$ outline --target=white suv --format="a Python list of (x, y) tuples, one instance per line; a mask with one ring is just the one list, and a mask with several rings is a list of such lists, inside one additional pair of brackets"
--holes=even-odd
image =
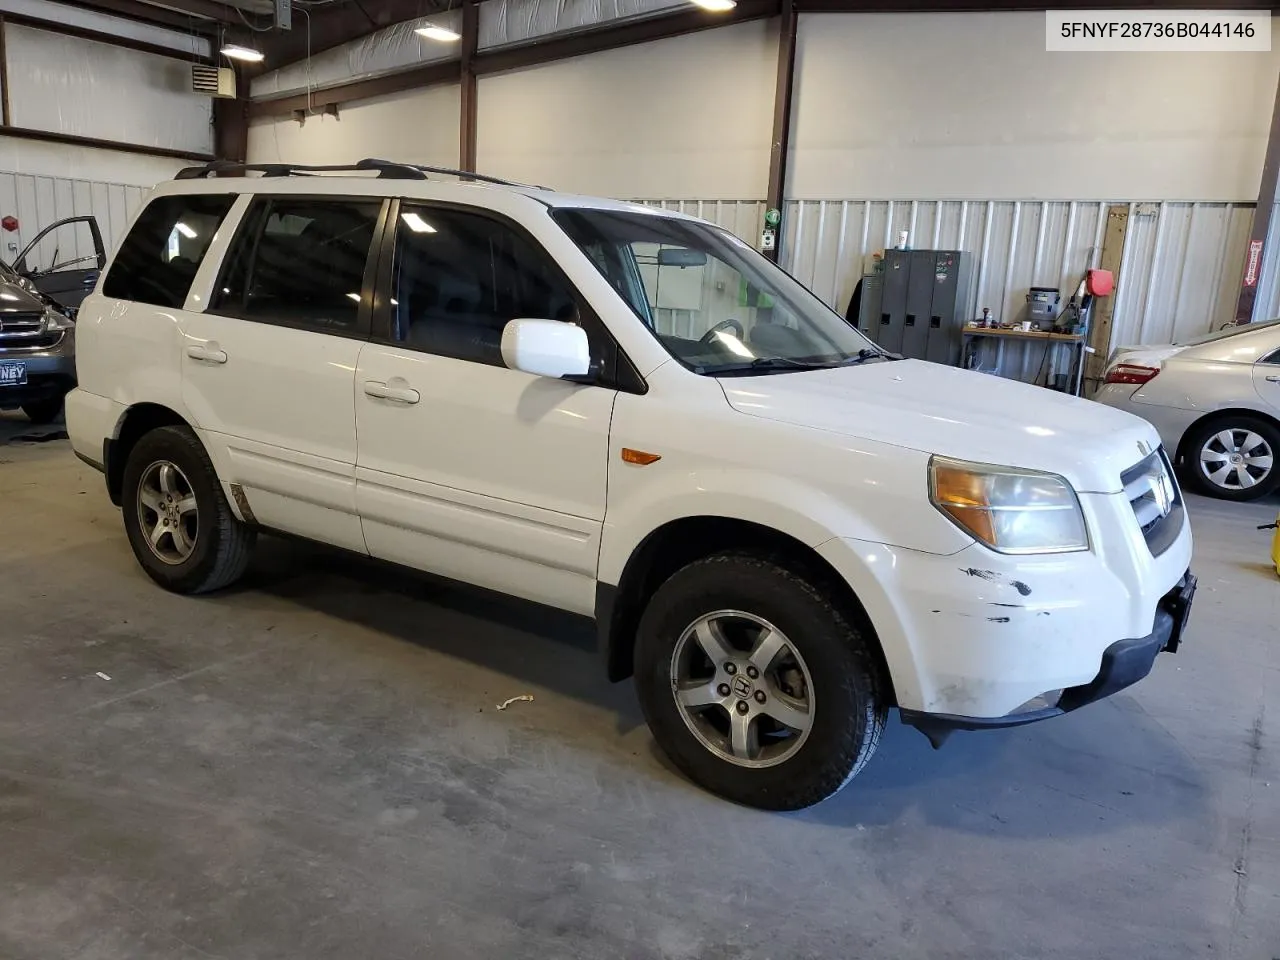
[(103, 471), (140, 565), (164, 588), (191, 594), (227, 586), (244, 572), (257, 530), (294, 534), (594, 618), (608, 678), (633, 676), (655, 739), (689, 777), (727, 798), (768, 809), (802, 808), (836, 792), (869, 760), (891, 707), (938, 745), (950, 730), (1016, 725), (1069, 711), (1139, 680), (1181, 638), (1193, 589), (1190, 526), (1156, 431), (1136, 417), (1044, 389), (883, 353), (784, 272), (720, 227), (662, 210), (561, 194), (427, 168), (367, 160), (339, 175), (327, 167), (196, 168), (157, 188), (78, 318), (78, 387), (65, 406), (75, 453)]

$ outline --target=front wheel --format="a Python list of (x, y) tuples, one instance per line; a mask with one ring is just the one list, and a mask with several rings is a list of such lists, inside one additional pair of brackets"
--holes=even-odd
[(170, 591), (187, 594), (205, 593), (228, 585), (244, 574), (256, 536), (255, 531), (238, 520), (231, 511), (209, 457), (194, 432), (184, 427), (171, 426), (156, 429), (141, 438), (129, 454), (123, 477), (123, 512), (126, 531), (137, 560), (151, 578)]
[(653, 596), (641, 620), (636, 649), (636, 682), (643, 711), (659, 745), (687, 776), (713, 792), (743, 805), (787, 811), (809, 806), (836, 793), (862, 769), (875, 750), (887, 716), (880, 670), (872, 639), (850, 621), (844, 611), (810, 581), (775, 560), (746, 554), (720, 554), (693, 563), (674, 574)]
[(1245, 415), (1234, 415), (1207, 422), (1198, 427), (1187, 437), (1184, 469), (1189, 485), (1205, 495), (1236, 501), (1253, 500), (1268, 494), (1280, 486), (1280, 471), (1275, 459), (1280, 453), (1280, 430), (1266, 420)]

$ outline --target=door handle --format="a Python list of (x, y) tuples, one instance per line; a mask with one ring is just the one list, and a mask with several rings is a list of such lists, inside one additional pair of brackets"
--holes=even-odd
[(1271, 375), (1265, 377), (1267, 382), (1276, 383), (1280, 383), (1280, 375)]
[(399, 386), (398, 383), (405, 383), (399, 378), (393, 378), (392, 383), (370, 380), (364, 381), (363, 388), (366, 395), (375, 398), (388, 400), (408, 404), (415, 404), (419, 402), (421, 397), (419, 392), (407, 386)]
[(86, 276), (83, 280), (83, 286), (88, 287), (94, 286), (97, 282), (99, 274), (95, 273)]
[(197, 345), (191, 345), (186, 348), (187, 356), (193, 359), (218, 364), (225, 364), (228, 358), (227, 354), (218, 348), (217, 344), (211, 343), (205, 346)]

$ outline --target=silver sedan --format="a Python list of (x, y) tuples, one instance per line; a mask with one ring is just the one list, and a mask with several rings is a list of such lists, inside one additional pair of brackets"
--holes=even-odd
[(1122, 347), (1112, 352), (1103, 383), (1094, 399), (1142, 417), (1154, 425), (1189, 486), (1205, 494), (1231, 500), (1252, 500), (1280, 488), (1280, 320), (1226, 328), (1179, 344), (1156, 347)]

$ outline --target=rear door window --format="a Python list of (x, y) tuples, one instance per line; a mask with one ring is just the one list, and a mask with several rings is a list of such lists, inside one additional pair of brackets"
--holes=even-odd
[(234, 239), (211, 301), (210, 311), (245, 319), (347, 335), (367, 331), (368, 315), (366, 280), (374, 239), (384, 201), (377, 198), (338, 199), (295, 197), (261, 197), (254, 199)]
[(151, 201), (136, 220), (118, 251), (102, 288), (105, 296), (175, 309), (181, 308), (185, 302), (192, 282), (216, 231), (237, 198), (234, 194), (198, 194), (192, 195), (159, 197)]

